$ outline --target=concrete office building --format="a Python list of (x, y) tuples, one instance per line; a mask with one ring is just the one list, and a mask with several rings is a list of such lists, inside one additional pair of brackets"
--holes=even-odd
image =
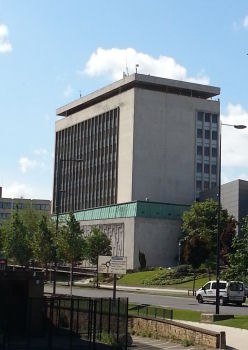
[(45, 213), (50, 213), (51, 211), (51, 201), (49, 200), (32, 199), (16, 198), (3, 198), (2, 195), (2, 187), (0, 187), (0, 226), (3, 224), (5, 220), (9, 219), (13, 210), (17, 208), (21, 210), (28, 206), (30, 206), (36, 210), (38, 210)]
[[(240, 179), (236, 179), (236, 180), (226, 183), (221, 186), (221, 204), (223, 208), (228, 210), (228, 213), (234, 216), (238, 223), (237, 229), (237, 233), (240, 234), (242, 233), (242, 226), (244, 222), (243, 220), (246, 215), (248, 215), (248, 181)], [(208, 198), (213, 198), (216, 202), (218, 199), (217, 193), (219, 192), (217, 187), (214, 189), (210, 190), (200, 193), (200, 201), (204, 201)]]
[[(95, 221), (91, 218), (88, 222), (84, 214), (81, 226), (102, 225), (122, 225), (124, 234), (122, 245), (124, 249), (121, 254), (127, 255), (130, 268), (137, 267), (137, 252), (141, 249), (146, 255), (148, 265), (172, 265), (174, 259), (166, 257), (165, 250), (176, 255), (178, 238), (180, 234), (181, 207), (186, 208), (197, 199), (201, 190), (217, 186), (219, 105), (219, 101), (211, 99), (220, 93), (220, 88), (138, 74), (134, 74), (56, 110), (58, 116), (64, 117), (56, 122), (55, 160), (53, 210), (56, 211), (56, 191), (58, 178), (60, 182), (61, 198), (59, 205), (59, 213), (72, 212), (81, 213), (91, 212), (113, 208), (111, 215), (107, 217), (99, 215)], [(132, 219), (119, 215), (124, 204), (145, 207), (145, 216), (138, 210), (132, 212)], [(58, 174), (58, 159), (62, 159), (62, 172)], [(151, 252), (151, 243), (155, 246), (155, 252)], [(80, 158), (80, 162), (71, 161)], [(137, 228), (140, 227), (140, 239)], [(171, 212), (178, 214), (172, 216)]]

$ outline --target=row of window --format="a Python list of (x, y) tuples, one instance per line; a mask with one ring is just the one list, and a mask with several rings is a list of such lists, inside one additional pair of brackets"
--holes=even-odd
[[(23, 209), (28, 206), (29, 206), (29, 204), (21, 203), (4, 202), (0, 202), (0, 208), (3, 209), (14, 209), (18, 208), (19, 209)], [(32, 208), (34, 208), (38, 210), (50, 210), (50, 206), (47, 204), (31, 204)]]
[[(207, 164), (197, 163), (197, 173), (202, 173), (202, 171), (207, 174), (209, 174), (210, 170), (210, 164)], [(212, 174), (216, 174), (217, 172), (217, 167), (214, 163), (212, 166), (211, 164), (211, 172)]]
[[(204, 186), (204, 190), (209, 189), (210, 187), (210, 183), (209, 181), (205, 181), (197, 180), (196, 183), (196, 187), (197, 191), (201, 191), (202, 189), (202, 185)], [(217, 187), (216, 186), (216, 182), (214, 181), (215, 182), (211, 182), (211, 188)]]
[(10, 215), (12, 214), (8, 213), (0, 213), (0, 218), (2, 219), (6, 219), (10, 218)]
[(198, 112), (197, 116), (197, 120), (203, 122), (201, 121), (205, 121), (205, 123), (209, 123), (212, 122), (212, 124), (217, 124), (218, 116), (217, 114), (206, 113), (202, 112)]
[[(210, 156), (210, 147), (206, 146), (205, 145), (203, 149), (203, 146), (199, 146), (198, 144), (197, 149), (197, 155), (202, 155), (204, 149), (204, 156)], [(211, 148), (211, 153), (212, 157), (217, 157), (217, 149), (214, 147)]]
[[(210, 130), (206, 129), (205, 131), (204, 129), (204, 135), (205, 139), (210, 139)], [(203, 130), (198, 128), (197, 131), (197, 138), (203, 138)], [(212, 140), (217, 140), (217, 131), (213, 130), (212, 131)]]

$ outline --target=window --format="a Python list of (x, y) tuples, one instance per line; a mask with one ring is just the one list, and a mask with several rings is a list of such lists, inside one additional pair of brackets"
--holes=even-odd
[(217, 155), (217, 149), (216, 148), (212, 148), (212, 157), (216, 157)]
[(210, 131), (209, 130), (205, 130), (205, 139), (209, 139), (210, 137)]
[(211, 285), (211, 283), (210, 282), (206, 284), (203, 288), (206, 290), (210, 289)]
[(197, 172), (200, 173), (202, 172), (202, 164), (201, 163), (197, 163)]
[(216, 186), (216, 182), (212, 182), (211, 184), (211, 188), (215, 188)]
[(210, 113), (205, 113), (205, 122), (210, 122)]
[(202, 155), (202, 146), (197, 146), (197, 155)]
[(217, 116), (218, 115), (214, 114), (212, 116), (212, 123), (217, 124)]
[(203, 121), (203, 112), (198, 112), (197, 120), (199, 121)]
[(204, 181), (204, 189), (209, 189), (209, 181)]
[(203, 133), (202, 130), (203, 129), (197, 129), (197, 138), (202, 138)]
[(204, 173), (209, 173), (209, 164), (204, 164)]
[(216, 174), (217, 170), (217, 166), (216, 165), (212, 165), (212, 174)]
[(202, 182), (199, 180), (196, 181), (196, 186), (197, 190), (201, 190), (202, 188)]
[(217, 131), (212, 131), (212, 138), (213, 140), (217, 140)]
[(209, 156), (209, 147), (204, 147), (204, 154), (205, 156)]

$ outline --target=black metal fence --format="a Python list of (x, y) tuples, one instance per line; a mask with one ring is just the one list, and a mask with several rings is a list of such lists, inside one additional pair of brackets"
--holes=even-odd
[(146, 304), (139, 304), (135, 305), (130, 305), (129, 310), (129, 314), (132, 315), (150, 317), (164, 319), (173, 319), (173, 310), (171, 309), (159, 308)]
[(0, 320), (0, 349), (84, 349), (103, 349), (107, 347), (101, 343), (121, 343), (122, 347), (126, 348), (128, 320), (128, 300), (121, 298), (115, 300), (111, 299), (74, 297), (61, 296), (51, 297), (40, 298), (29, 298), (26, 302), (23, 315), (15, 315), (8, 313), (6, 309)]

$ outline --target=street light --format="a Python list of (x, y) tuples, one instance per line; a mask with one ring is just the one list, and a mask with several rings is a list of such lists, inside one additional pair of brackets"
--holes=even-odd
[(219, 289), (219, 285), (220, 265), (220, 233), (221, 235), (220, 228), (221, 230), (220, 224), (221, 204), (221, 133), (222, 125), (229, 126), (230, 126), (236, 129), (244, 129), (248, 126), (242, 125), (237, 125), (222, 123), (220, 121), (219, 138), (219, 156), (218, 181), (218, 203), (217, 224), (217, 241), (216, 262), (216, 314), (219, 314), (219, 304), (220, 300)]
[(181, 252), (181, 242), (179, 239), (178, 246), (178, 267), (180, 265), (181, 259), (180, 260)]
[[(81, 162), (85, 160), (81, 159), (63, 159), (59, 158), (58, 160), (57, 175), (56, 197), (56, 207), (55, 205), (56, 211), (56, 228), (55, 226), (56, 233), (56, 237), (58, 233), (59, 221), (59, 216), (60, 210), (61, 196), (62, 188), (61, 190), (62, 172), (62, 163), (65, 162)], [(54, 267), (53, 286), (53, 293), (55, 296), (56, 292), (56, 276), (57, 264), (56, 249), (55, 252)]]

